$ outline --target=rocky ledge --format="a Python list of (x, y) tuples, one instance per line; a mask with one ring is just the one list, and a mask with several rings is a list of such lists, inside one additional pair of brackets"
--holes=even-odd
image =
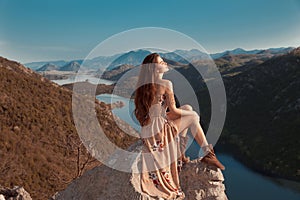
[[(74, 199), (79, 200), (89, 199), (124, 200), (152, 200), (157, 199), (143, 196), (135, 190), (131, 183), (131, 173), (121, 172), (103, 165), (88, 171), (79, 178), (73, 181), (66, 189), (55, 194), (51, 199), (52, 200)], [(225, 193), (225, 187), (223, 183), (224, 179), (222, 172), (218, 169), (207, 165), (203, 163), (198, 159), (196, 159), (184, 165), (182, 170), (180, 173), (181, 186), (186, 196), (185, 199), (190, 200), (227, 200), (227, 197)], [(142, 145), (140, 140), (130, 147), (129, 150), (138, 151)]]

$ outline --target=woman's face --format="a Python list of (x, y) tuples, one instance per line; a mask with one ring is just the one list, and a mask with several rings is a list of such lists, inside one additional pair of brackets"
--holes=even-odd
[(163, 73), (169, 71), (169, 69), (167, 63), (165, 62), (164, 61), (159, 55), (158, 57), (156, 57), (155, 63), (158, 63), (158, 65), (156, 65), (156, 72), (161, 73)]

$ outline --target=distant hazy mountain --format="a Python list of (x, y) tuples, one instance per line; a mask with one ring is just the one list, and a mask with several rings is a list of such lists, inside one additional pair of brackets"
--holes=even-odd
[(109, 66), (112, 62), (120, 56), (123, 54), (116, 54), (112, 56), (99, 56), (92, 59), (88, 59), (84, 61), (84, 67), (91, 70), (99, 70), (99, 69), (103, 70)]
[(115, 81), (122, 77), (121, 76), (129, 70), (135, 67), (132, 65), (123, 64), (123, 65), (118, 66), (114, 68), (111, 70), (104, 71), (104, 72), (100, 78), (114, 81)]
[(50, 63), (59, 67), (61, 67), (67, 64), (68, 62), (63, 60), (59, 60), (57, 61), (46, 61), (36, 62), (26, 63), (24, 64), (25, 66), (34, 70), (36, 70), (49, 63)]
[(186, 64), (189, 62), (197, 60), (206, 59), (210, 58), (209, 57), (209, 54), (202, 52), (196, 49), (193, 49), (189, 50), (175, 50), (174, 52), (164, 53), (160, 53), (160, 54), (162, 57), (167, 59), (170, 60)]
[(107, 70), (111, 70), (123, 64), (134, 65), (134, 66), (139, 65), (141, 64), (143, 60), (147, 55), (151, 53), (150, 51), (144, 50), (140, 49), (142, 50), (132, 51), (125, 53), (117, 58), (108, 66)]
[[(232, 50), (228, 50), (220, 53), (209, 54), (200, 51), (196, 49), (186, 50), (176, 50), (172, 52), (164, 53), (159, 53), (163, 58), (172, 62), (177, 62), (183, 64), (187, 64), (198, 60), (209, 59), (209, 55), (213, 59), (217, 59), (225, 57), (229, 57), (235, 55), (255, 55), (269, 57), (276, 55), (284, 54), (289, 52), (294, 49), (291, 47), (286, 48), (280, 47), (282, 48), (271, 48), (263, 50), (257, 50), (259, 49), (251, 50), (245, 50), (241, 48), (237, 48)], [(150, 54), (151, 52), (147, 50), (139, 49), (141, 50), (127, 52), (110, 56), (101, 56), (90, 59), (84, 61), (84, 66), (80, 66), (86, 68), (87, 69), (97, 71), (97, 70), (102, 71), (106, 70), (107, 71), (111, 70), (121, 65), (127, 64), (135, 66), (141, 64), (146, 55)], [(37, 70), (42, 71), (41, 67), (45, 65), (50, 63), (54, 65), (58, 66), (59, 70), (64, 70), (70, 71), (73, 67), (76, 72), (79, 69), (76, 63), (74, 67), (68, 65), (73, 62), (75, 62), (81, 65), (84, 60), (73, 60), (69, 62), (61, 60), (58, 61), (51, 61), (26, 63), (25, 65), (33, 70)]]
[(265, 53), (274, 54), (283, 54), (291, 52), (294, 48), (293, 47), (290, 47), (286, 48), (271, 48), (264, 50), (262, 50), (256, 54), (267, 54)]
[[(218, 55), (219, 57), (214, 59), (214, 62), (217, 66), (221, 74), (226, 74), (236, 72), (250, 68), (255, 65), (260, 64), (271, 58), (275, 56), (286, 54), (286, 53), (291, 51), (294, 48), (282, 48), (263, 50), (257, 50), (247, 51), (240, 48), (230, 51), (226, 51)], [(187, 79), (193, 82), (198, 81), (200, 77), (195, 77), (194, 74), (199, 74), (195, 70), (193, 66), (199, 66), (199, 68), (203, 74), (209, 73), (207, 67), (205, 63), (210, 56), (198, 50), (193, 49), (191, 50), (177, 50), (173, 52), (165, 53), (160, 53), (160, 54), (168, 64), (172, 65), (177, 68), (178, 71), (187, 77)], [(115, 81), (123, 75), (129, 69), (126, 67), (119, 67), (127, 63), (115, 66), (108, 70), (104, 71), (102, 78)], [(136, 52), (130, 52), (130, 58), (132, 59), (136, 56)], [(199, 82), (198, 86), (195, 89), (204, 87), (204, 83)], [(124, 57), (123, 62), (126, 62), (128, 56)], [(188, 59), (192, 63), (190, 63), (182, 58)]]
[(79, 63), (75, 61), (72, 61), (68, 63), (59, 69), (61, 70), (59, 71), (72, 71), (77, 72), (79, 70), (80, 66), (80, 65)]
[[(42, 67), (47, 64), (52, 64), (57, 66), (59, 68), (56, 70), (64, 70), (66, 69), (62, 67), (64, 67), (73, 61), (78, 63), (81, 65), (83, 62), (84, 60), (84, 66), (80, 66), (83, 67), (86, 69), (93, 70), (105, 69), (108, 66), (117, 58), (123, 54), (116, 54), (112, 56), (99, 56), (91, 59), (83, 60), (81, 59), (69, 61), (58, 60), (60, 61), (47, 61), (37, 62), (25, 63), (24, 65), (34, 70), (36, 70)], [(43, 71), (42, 69), (38, 71)], [(77, 67), (76, 70), (78, 70)]]
[(286, 48), (280, 47), (282, 48), (271, 48), (264, 50), (257, 50), (259, 49), (251, 50), (245, 50), (241, 48), (237, 48), (232, 50), (228, 50), (220, 53), (211, 54), (211, 57), (214, 59), (216, 59), (224, 56), (231, 55), (250, 54), (261, 54), (265, 53), (274, 54), (284, 54), (290, 52), (290, 51), (295, 48), (290, 47)]
[(58, 66), (52, 63), (48, 63), (42, 66), (42, 67), (37, 69), (36, 71), (46, 71), (57, 70), (60, 68)]

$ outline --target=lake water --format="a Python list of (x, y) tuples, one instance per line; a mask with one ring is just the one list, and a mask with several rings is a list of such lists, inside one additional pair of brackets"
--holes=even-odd
[(94, 84), (99, 84), (101, 83), (110, 85), (110, 84), (114, 83), (113, 81), (103, 80), (105, 79), (100, 79), (90, 75), (79, 75), (75, 76), (71, 76), (67, 79), (55, 80), (51, 80), (54, 82), (60, 85), (72, 83), (76, 82), (80, 82), (87, 81)]
[[(300, 200), (300, 183), (280, 179), (272, 178), (262, 175), (253, 171), (245, 166), (228, 154), (217, 153), (219, 160), (226, 166), (226, 170), (223, 173), (225, 180), (226, 194), (230, 200), (284, 200)], [(112, 112), (128, 123), (133, 126), (136, 130), (140, 130), (140, 128), (133, 116), (134, 105), (133, 101), (116, 95), (103, 94), (97, 96), (97, 100), (98, 99), (107, 103), (112, 103), (118, 101), (122, 101), (126, 104), (123, 108), (119, 109), (114, 109)], [(199, 147), (197, 143), (191, 140), (190, 140), (189, 144), (191, 144), (187, 150), (186, 154), (192, 158), (194, 158), (198, 155)]]

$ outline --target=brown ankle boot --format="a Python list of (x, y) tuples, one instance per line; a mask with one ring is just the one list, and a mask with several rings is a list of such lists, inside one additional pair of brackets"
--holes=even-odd
[(208, 151), (208, 153), (203, 157), (201, 161), (208, 164), (209, 165), (211, 165), (221, 169), (221, 170), (225, 170), (225, 166), (218, 160), (215, 154), (213, 149), (211, 147)]
[(190, 162), (190, 157), (188, 157), (183, 154), (182, 157), (183, 164)]

